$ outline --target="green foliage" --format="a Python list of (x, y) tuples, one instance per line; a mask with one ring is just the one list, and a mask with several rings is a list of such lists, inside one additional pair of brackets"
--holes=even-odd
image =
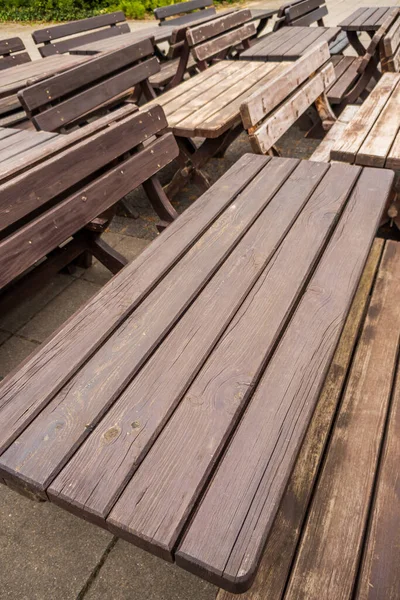
[[(67, 21), (80, 19), (118, 10), (122, 10), (128, 19), (142, 19), (151, 15), (155, 8), (175, 3), (173, 0), (0, 0), (0, 21)], [(236, 2), (239, 0), (223, 0), (229, 3)], [(216, 0), (217, 4), (221, 0)]]

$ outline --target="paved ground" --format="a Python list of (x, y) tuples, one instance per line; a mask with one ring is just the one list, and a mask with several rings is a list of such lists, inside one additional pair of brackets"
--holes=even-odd
[[(69, 600), (86, 598), (90, 600), (215, 600), (215, 588), (153, 557), (48, 503), (36, 504), (20, 496), (4, 486), (0, 486), (0, 599), (25, 600)], [(33, 298), (28, 299), (14, 311), (0, 318), (0, 376), (4, 376), (15, 367), (110, 278), (110, 274), (98, 262), (87, 270), (77, 269), (74, 274), (58, 274)], [(105, 236), (108, 242), (130, 259), (134, 259), (157, 234), (155, 226), (156, 218), (141, 190), (130, 195), (130, 203), (140, 215), (135, 219), (117, 216)], [(280, 142), (278, 146), (284, 156), (308, 157), (319, 142), (305, 139), (299, 128), (294, 127)], [(214, 181), (244, 153), (251, 151), (246, 136), (242, 135), (230, 148), (225, 158), (211, 161), (207, 169), (208, 176)], [(328, 0), (330, 15), (328, 23), (337, 23), (358, 6), (366, 3), (362, 1)], [(36, 50), (30, 40), (31, 26), (0, 24), (0, 38), (21, 34), (33, 57)], [(200, 192), (191, 185), (181, 193), (174, 204), (180, 212), (197, 198)], [(400, 3), (388, 0), (375, 0), (374, 4), (387, 5)], [(279, 6), (280, 2), (274, 0), (262, 4), (270, 7)], [(131, 28), (141, 27), (149, 23), (132, 23)]]

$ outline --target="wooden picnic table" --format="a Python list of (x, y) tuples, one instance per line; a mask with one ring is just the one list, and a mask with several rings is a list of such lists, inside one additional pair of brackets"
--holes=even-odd
[(87, 59), (78, 56), (62, 55), (61, 54), (44, 58), (10, 68), (2, 72), (0, 84), (0, 98), (15, 94), (32, 83), (46, 78), (66, 70)]
[[(154, 43), (157, 44), (164, 42), (170, 42), (172, 35), (179, 27), (175, 25), (163, 25), (143, 28), (135, 31), (110, 38), (100, 40), (72, 48), (69, 53), (76, 55), (93, 55), (98, 53), (117, 49), (148, 38), (154, 38)], [(257, 27), (257, 33), (263, 30), (267, 23), (270, 17), (274, 15), (277, 11), (269, 9), (251, 9), (252, 18), (249, 21), (261, 21)], [(196, 26), (224, 16), (236, 11), (236, 9), (226, 9), (215, 14), (196, 19), (192, 26)]]
[[(13, 157), (19, 157), (24, 153), (40, 147), (41, 151), (50, 140), (54, 140), (59, 134), (55, 133), (31, 131), (0, 127), (0, 163), (2, 170), (5, 163), (7, 166)], [(0, 182), (2, 178), (2, 173), (0, 173)]]
[(392, 169), (400, 169), (400, 73), (386, 73), (382, 77), (370, 95), (358, 109), (340, 135), (337, 136), (331, 150), (331, 159), (352, 163)]
[(361, 7), (356, 10), (348, 17), (337, 26), (346, 31), (350, 45), (354, 48), (358, 55), (363, 56), (366, 51), (364, 45), (360, 42), (358, 34), (360, 32), (367, 32), (370, 37), (372, 38), (375, 32), (379, 29), (394, 7), (393, 6), (385, 7), (371, 6), (373, 7)]
[(240, 54), (239, 59), (243, 60), (264, 61), (295, 60), (312, 48), (312, 46), (325, 41), (329, 43), (335, 39), (340, 33), (340, 29), (336, 27), (306, 27), (293, 26), (289, 27), (284, 27), (263, 37), (249, 48)]
[(30, 358), (0, 384), (0, 480), (26, 494), (49, 500), (178, 565), (229, 590), (240, 592), (250, 586), (305, 433), (310, 422), (395, 176), (391, 171), (246, 154), (137, 258), (119, 273)]

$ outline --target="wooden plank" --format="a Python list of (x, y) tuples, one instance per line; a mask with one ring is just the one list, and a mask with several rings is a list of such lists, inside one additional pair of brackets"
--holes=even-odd
[(269, 113), (275, 108), (312, 74), (330, 58), (328, 45), (325, 43), (316, 47), (307, 54), (294, 63), (286, 66), (285, 70), (274, 78), (266, 85), (262, 89), (258, 90), (241, 105), (240, 110), (243, 126), (247, 129), (255, 125), (261, 121), (265, 115)]
[(400, 18), (397, 18), (393, 25), (387, 33), (382, 41), (385, 53), (387, 57), (394, 55), (397, 49), (400, 44)]
[(335, 69), (336, 80), (328, 90), (327, 95), (330, 102), (340, 104), (343, 100), (346, 94), (353, 86), (361, 76), (359, 73), (359, 68), (362, 58), (349, 57), (345, 56), (343, 62), (346, 61), (347, 70), (339, 76), (338, 76)]
[[(270, 60), (276, 59), (285, 60), (286, 55), (290, 55), (291, 48), (297, 45), (301, 44), (301, 49), (303, 50), (308, 47), (307, 41), (311, 36), (318, 37), (321, 32), (316, 30), (316, 32), (307, 27), (294, 27), (289, 30), (293, 33), (273, 51), (266, 56), (260, 49), (254, 56), (260, 59), (268, 58)], [(254, 50), (258, 49), (255, 45)]]
[[(46, 405), (64, 384), (93, 353), (112, 332), (132, 311), (199, 238), (265, 164), (268, 158), (248, 154), (243, 157), (217, 181), (215, 185), (193, 204), (159, 237), (134, 261), (102, 288), (98, 295), (72, 317), (42, 346), (39, 353), (35, 353), (0, 383), (0, 453), (5, 449)], [(29, 401), (25, 396), (29, 387)], [(103, 311), (97, 309), (101, 304)]]
[[(346, 381), (346, 377), (359, 331), (363, 322), (369, 297), (381, 256), (384, 244), (383, 239), (376, 239), (370, 254), (327, 376), (310, 425), (308, 429), (292, 474), (273, 525), (254, 583), (242, 600), (257, 600), (267, 597), (279, 599), (283, 597), (286, 583), (299, 538), (318, 471), (329, 436), (331, 425)], [(234, 600), (236, 596), (221, 589), (216, 600)]]
[(11, 53), (20, 51), (25, 50), (25, 46), (22, 41), (18, 36), (11, 38), (0, 40), (0, 55), (7, 55)]
[(244, 60), (253, 59), (257, 55), (261, 55), (265, 57), (272, 55), (274, 51), (282, 45), (288, 40), (292, 39), (296, 32), (293, 28), (289, 29), (285, 27), (273, 33), (268, 34), (263, 37), (247, 50), (241, 53), (240, 58)]
[(386, 168), (395, 169), (400, 169), (400, 130), (397, 134), (392, 146), (389, 152), (386, 162)]
[[(101, 107), (105, 104), (111, 104), (113, 100), (121, 103), (123, 99), (122, 95), (130, 95), (133, 91), (133, 89), (136, 84), (145, 80), (160, 70), (160, 66), (158, 60), (154, 57), (135, 66), (131, 67), (116, 75), (111, 76), (106, 80), (92, 86), (68, 99), (62, 101), (32, 117), (32, 121), (38, 129), (48, 131), (56, 131), (81, 118), (90, 112)], [(23, 105), (24, 101), (22, 94), (18, 97)]]
[[(400, 324), (400, 315), (394, 294), (400, 282), (400, 264), (395, 260), (398, 256), (391, 243), (385, 249), (363, 331), (356, 352), (345, 393), (307, 521), (288, 587), (287, 599), (296, 598), (307, 592), (307, 598), (348, 598), (352, 593), (364, 540), (377, 466), (396, 367)], [(332, 565), (335, 565), (335, 576), (332, 576)]]
[[(383, 449), (372, 512), (372, 517), (365, 546), (360, 573), (358, 589), (354, 597), (358, 600), (377, 600), (381, 598), (388, 600), (395, 600), (398, 596), (399, 532), (399, 526), (398, 467), (400, 456), (399, 436), (400, 414), (399, 373), (397, 373)], [(389, 241), (387, 251), (394, 257), (393, 264), (393, 270), (399, 264), (399, 244)], [(394, 322), (388, 324), (387, 335), (392, 336)], [(391, 279), (393, 272), (391, 268), (386, 274)], [(384, 363), (379, 367), (385, 370), (389, 368)]]
[[(194, 572), (201, 572), (202, 576), (237, 593), (246, 590), (251, 584), (301, 445), (314, 411), (331, 360), (361, 275), (393, 181), (393, 174), (385, 171), (363, 170), (323, 256), (263, 377), (195, 514), (176, 555), (176, 563)], [(313, 561), (318, 560), (318, 554), (313, 550)], [(333, 170), (340, 165), (332, 165), (326, 179)]]
[(198, 61), (207, 60), (224, 50), (230, 48), (251, 37), (256, 34), (256, 27), (254, 23), (248, 23), (237, 29), (235, 29), (212, 40), (198, 45), (192, 48), (193, 55)]
[(316, 9), (325, 4), (325, 0), (303, 0), (305, 1), (295, 3), (289, 6), (285, 11), (285, 16), (288, 22), (288, 24), (311, 11)]
[(256, 130), (249, 132), (250, 140), (253, 150), (258, 153), (266, 153), (278, 140), (296, 121), (300, 115), (304, 113), (321, 94), (332, 84), (335, 79), (334, 67), (329, 63), (327, 66), (315, 74), (309, 81), (304, 84), (289, 98), (269, 116), (266, 119)]
[[(249, 400), (249, 396), (273, 350), (280, 333), (284, 327), (324, 247), (327, 237), (334, 227), (337, 212), (346, 200), (349, 190), (360, 172), (349, 168), (345, 171), (331, 167), (309, 200), (272, 260), (243, 304), (164, 429), (150, 450), (144, 461), (130, 481), (110, 514), (108, 522), (112, 531), (165, 558), (170, 558), (183, 527), (225, 444)], [(325, 191), (336, 181), (339, 170), (343, 175), (334, 195)], [(264, 326), (260, 328), (260, 315), (263, 315)], [(161, 468), (161, 464), (169, 464), (168, 470)]]
[(190, 0), (186, 2), (181, 2), (171, 5), (160, 7), (154, 9), (154, 14), (157, 19), (164, 19), (168, 17), (198, 9), (202, 9), (213, 5), (213, 0)]
[(386, 160), (397, 134), (400, 130), (400, 76), (397, 85), (362, 145), (359, 150), (356, 157), (356, 164), (380, 167), (384, 167)]
[(360, 108), (355, 118), (347, 127), (342, 137), (331, 151), (331, 159), (353, 163), (361, 146), (368, 135), (380, 113), (396, 86), (398, 81), (396, 75), (387, 73), (382, 76), (380, 81), (370, 94), (368, 99)]
[[(26, 431), (26, 435), (38, 452), (33, 452), (31, 461), (24, 460), (22, 477), (28, 482), (33, 481), (37, 492), (43, 492), (71, 455), (78, 445), (91, 432), (84, 426), (89, 420), (95, 424), (134, 377), (146, 358), (156, 349), (158, 344), (172, 328), (190, 303), (200, 292), (234, 249), (296, 165), (296, 161), (286, 159), (279, 165), (267, 166), (267, 173), (262, 180), (269, 179), (272, 190), (262, 196), (254, 194), (255, 185), (250, 192), (245, 191), (235, 199), (235, 211), (225, 211), (201, 239), (127, 320), (114, 336), (109, 339), (95, 355), (68, 384)], [(67, 419), (61, 435), (54, 438), (54, 446), (50, 443), (41, 444), (43, 427), (47, 430), (54, 430), (53, 411), (59, 405), (66, 418), (69, 410), (82, 405), (82, 400), (88, 410), (79, 410), (74, 420)], [(4, 456), (4, 465), (7, 472), (15, 474), (14, 466), (19, 445), (18, 439)], [(91, 392), (87, 385), (88, 379), (92, 381)], [(149, 433), (155, 435), (158, 429), (152, 432), (149, 423)]]
[[(85, 126), (77, 129), (67, 135), (57, 135), (52, 138), (52, 141), (47, 144), (45, 148), (35, 148), (20, 155), (4, 161), (1, 166), (0, 181), (2, 183), (22, 172), (45, 160), (49, 159), (55, 154), (64, 150), (104, 129), (113, 123), (128, 117), (139, 109), (133, 104), (127, 104)], [(19, 131), (11, 129), (9, 130), (16, 133)]]
[[(43, 138), (41, 135), (37, 136), (34, 134), (38, 132), (21, 131), (10, 139), (10, 144), (6, 147), (0, 150), (0, 164), (4, 160), (20, 154), (21, 153), (42, 144), (47, 143), (47, 138)], [(2, 224), (1, 222), (0, 229), (3, 229)]]
[(163, 21), (159, 23), (162, 29), (169, 27), (175, 27), (189, 26), (199, 21), (205, 21), (213, 18), (216, 14), (216, 9), (214, 7), (188, 14), (183, 16)]
[(307, 26), (311, 25), (315, 23), (324, 17), (328, 15), (328, 9), (326, 5), (325, 5), (295, 20), (293, 24), (299, 26)]
[(157, 164), (164, 166), (173, 160), (178, 154), (176, 142), (171, 134), (167, 134), (141, 151), (107, 172), (62, 201), (6, 238), (0, 241), (0, 256), (5, 265), (0, 276), (0, 289), (34, 263), (78, 231), (83, 225), (88, 223), (104, 211), (112, 206), (127, 194), (158, 171)]
[(130, 66), (138, 60), (153, 54), (154, 50), (151, 40), (147, 39), (133, 44), (128, 48), (128, 51), (119, 49), (84, 62), (65, 72), (55, 76), (45, 82), (41, 82), (31, 86), (21, 92), (20, 97), (28, 111), (32, 111), (40, 107), (65, 96), (81, 88), (97, 81), (104, 77), (121, 69)]
[(337, 25), (343, 29), (347, 30), (350, 25), (358, 21), (358, 19), (362, 19), (362, 17), (363, 13), (368, 9), (364, 7), (361, 7), (357, 9)]
[(343, 133), (348, 124), (355, 116), (359, 108), (359, 105), (348, 105), (339, 116), (336, 122), (326, 134), (314, 152), (308, 160), (330, 162), (330, 156), (331, 148)]
[(121, 11), (116, 11), (118, 12), (109, 13), (89, 18), (69, 22), (65, 24), (50, 27), (38, 30), (32, 33), (32, 37), (36, 44), (42, 43), (83, 32), (102, 27), (114, 25), (115, 24), (126, 20), (124, 13)]
[(250, 21), (252, 17), (250, 10), (247, 9), (234, 12), (231, 14), (218, 18), (213, 19), (210, 23), (202, 24), (196, 27), (192, 27), (187, 30), (186, 37), (189, 44), (193, 46), (213, 37), (223, 34), (228, 30), (241, 25)]
[(27, 52), (22, 52), (24, 53), (14, 54), (0, 59), (0, 70), (9, 69), (21, 64), (25, 64), (31, 62), (31, 58)]
[[(64, 192), (113, 161), (166, 127), (166, 120), (161, 108), (156, 106), (148, 110), (141, 111), (129, 119), (109, 126), (105, 131), (101, 131), (78, 144), (70, 148), (20, 176), (13, 179), (0, 187), (0, 232), (25, 216), (43, 206), (53, 198)], [(21, 132), (21, 140), (26, 139), (30, 135), (32, 139), (45, 140), (52, 139), (54, 134), (44, 137), (38, 132)], [(0, 148), (0, 161), (3, 154)], [(17, 139), (17, 135), (11, 139)]]
[(130, 33), (129, 24), (125, 23), (115, 27), (111, 27), (94, 31), (90, 33), (60, 41), (61, 42), (50, 43), (40, 47), (38, 49), (42, 57), (48, 57), (69, 52), (80, 46), (98, 42), (112, 38), (113, 39)]
[[(184, 390), (210, 352), (244, 298), (251, 281), (255, 282), (256, 273), (260, 273), (273, 252), (274, 242), (282, 238), (287, 227), (287, 217), (294, 218), (304, 200), (300, 199), (298, 204), (296, 200), (287, 215), (278, 220), (276, 233), (272, 235), (272, 224), (270, 220), (271, 236), (265, 244), (257, 247), (257, 260), (245, 275), (239, 268), (260, 241), (262, 229), (259, 223), (249, 231), (199, 297), (168, 337), (168, 344), (161, 345), (137, 377), (120, 398), (76, 456), (67, 466), (48, 492), (58, 504), (68, 502), (70, 509), (79, 511), (84, 508), (87, 518), (94, 520), (104, 520), (130, 474), (136, 466), (180, 399)], [(265, 197), (266, 207), (262, 215), (263, 227), (268, 223), (268, 217), (278, 212), (278, 201), (268, 202), (281, 181), (296, 167), (297, 162), (287, 160), (265, 169), (244, 193), (248, 201), (259, 183), (268, 180), (272, 185), (269, 195)], [(137, 404), (135, 411), (136, 428), (129, 437), (122, 435), (111, 445), (104, 446), (103, 440), (109, 438), (110, 420), (117, 418), (119, 425), (127, 417), (130, 421), (127, 426), (131, 432), (132, 399), (138, 397), (139, 390), (143, 390), (142, 409)], [(108, 464), (107, 473), (112, 474), (112, 481), (107, 481), (107, 474), (93, 464), (87, 480), (88, 471), (83, 467), (77, 478), (73, 476), (74, 484), (70, 478), (77, 460), (82, 466), (81, 458), (94, 444), (97, 449), (96, 465), (100, 466), (104, 459)], [(232, 278), (236, 281), (235, 292), (226, 296), (226, 302), (220, 303), (221, 292)], [(80, 413), (78, 419), (82, 422), (91, 420), (87, 410), (84, 414)], [(175, 358), (183, 352), (188, 359), (183, 363)], [(48, 463), (38, 447), (37, 459)], [(92, 412), (95, 407), (93, 400), (88, 398), (88, 407)], [(63, 404), (62, 412), (67, 415), (68, 397)], [(64, 430), (62, 443), (65, 451), (67, 434)], [(54, 465), (54, 453), (47, 453), (46, 443), (46, 454)], [(309, 180), (306, 185), (315, 187), (316, 182)], [(50, 404), (45, 413), (51, 414)], [(80, 436), (81, 426), (75, 429)], [(145, 398), (154, 398), (149, 404)], [(98, 410), (102, 401), (97, 401)], [(38, 430), (36, 420), (33, 426)], [(136, 442), (133, 437), (141, 437)], [(93, 491), (88, 494), (89, 486)], [(71, 483), (66, 486), (66, 479)]]
[(198, 125), (203, 126), (206, 119), (216, 113), (223, 124), (225, 120), (221, 110), (233, 100), (245, 92), (247, 87), (257, 82), (263, 74), (274, 70), (278, 66), (274, 63), (259, 66), (257, 63), (251, 63), (247, 65), (241, 66), (241, 61), (235, 61), (235, 65), (237, 65), (231, 75), (225, 77), (222, 71), (220, 80), (211, 88), (195, 97), (172, 114), (167, 115), (169, 126), (174, 128), (175, 133), (189, 132), (196, 133)]

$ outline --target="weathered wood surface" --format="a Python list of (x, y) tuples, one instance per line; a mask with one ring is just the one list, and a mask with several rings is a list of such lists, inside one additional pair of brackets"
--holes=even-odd
[(244, 60), (265, 61), (290, 60), (295, 60), (317, 45), (322, 42), (331, 42), (341, 33), (339, 28), (329, 28), (319, 27), (315, 28), (305, 27), (285, 27), (263, 37), (248, 49), (241, 53), (240, 58)]
[[(57, 503), (170, 560), (177, 554), (178, 563), (237, 592), (249, 585), (283, 493), (344, 322), (394, 177), (391, 173), (348, 166), (246, 155), (152, 244), (135, 262), (128, 266), (30, 358), (0, 385), (0, 477)], [(131, 172), (129, 164), (148, 151), (149, 161), (154, 143), (126, 161), (123, 169), (128, 179), (146, 176), (145, 165)], [(288, 413), (278, 411), (274, 422), (262, 415), (279, 404), (286, 379), (292, 382), (284, 395)], [(287, 448), (272, 463), (273, 471), (264, 471), (262, 464), (272, 455), (273, 436)], [(240, 444), (245, 457), (233, 451), (250, 427), (253, 447)], [(239, 479), (228, 468), (232, 452), (243, 476)], [(280, 428), (291, 427), (292, 416), (296, 422), (291, 439), (279, 436)], [(209, 502), (225, 509), (206, 512), (211, 518), (204, 523), (202, 515)], [(229, 499), (218, 491), (224, 480), (232, 491)], [(105, 198), (112, 203), (115, 185), (111, 179)], [(296, 360), (287, 361), (287, 346), (298, 353)], [(196, 516), (187, 529), (191, 510), (197, 506)], [(271, 404), (266, 406), (264, 387), (268, 386)], [(259, 426), (271, 429), (265, 434), (256, 434)], [(273, 494), (260, 512), (272, 484)], [(116, 187), (121, 193), (123, 176)], [(199, 505), (200, 493), (208, 491)], [(219, 468), (206, 488), (219, 461)], [(90, 138), (84, 142), (89, 153)]]
[(393, 6), (385, 7), (363, 7), (359, 8), (353, 13), (337, 25), (342, 29), (346, 31), (377, 31), (386, 19), (389, 13), (393, 10)]
[[(89, 42), (108, 38), (126, 33), (130, 31), (124, 14), (121, 10), (113, 13), (109, 13), (90, 18), (78, 20), (63, 24), (40, 29), (32, 33), (32, 38), (36, 44), (44, 44), (38, 48), (42, 57), (45, 57), (68, 52), (74, 47), (79, 44), (81, 45)], [(64, 40), (54, 42), (63, 38), (68, 38)], [(84, 35), (78, 36), (79, 32)]]
[[(282, 599), (283, 597), (293, 558), (296, 552), (307, 510), (324, 452), (329, 439), (330, 432), (346, 381), (346, 375), (351, 363), (352, 355), (365, 314), (371, 288), (372, 288), (384, 245), (383, 240), (375, 240), (341, 337), (324, 384), (323, 389), (286, 490), (273, 525), (254, 584), (248, 592), (243, 596), (243, 600), (260, 600), (266, 598)], [(220, 589), (217, 600), (234, 600), (237, 596)]]
[(391, 168), (400, 168), (400, 74), (386, 73), (382, 77), (367, 99), (359, 108), (354, 117), (343, 131), (334, 144), (331, 151), (331, 159), (364, 165)]
[(336, 122), (330, 130), (326, 134), (316, 149), (310, 157), (310, 160), (317, 161), (329, 162), (330, 160), (331, 149), (342, 135), (349, 122), (354, 118), (359, 108), (359, 105), (348, 105), (339, 116)]
[(18, 65), (27, 63), (31, 61), (31, 59), (28, 52), (26, 52), (25, 46), (19, 37), (0, 40), (0, 70), (4, 70), (12, 67)]
[(43, 59), (32, 61), (26, 64), (22, 64), (6, 70), (1, 74), (0, 89), (0, 98), (15, 94), (26, 87), (31, 83), (37, 80), (45, 79), (79, 64), (88, 59), (84, 57), (65, 55), (58, 55)]
[(170, 41), (171, 37), (176, 29), (176, 27), (164, 27), (162, 28), (154, 26), (123, 34), (123, 35), (87, 43), (81, 43), (70, 50), (71, 55), (95, 55), (104, 52), (108, 52), (129, 46), (136, 42), (140, 42), (147, 39), (154, 39), (155, 43)]
[[(400, 282), (400, 265), (394, 244), (388, 244), (383, 254), (382, 263), (374, 289), (366, 320), (350, 373), (347, 386), (312, 503), (286, 595), (288, 599), (306, 598), (311, 600), (333, 598), (346, 599), (351, 596), (363, 547), (364, 539), (368, 526), (368, 517), (375, 481), (398, 356), (398, 336), (400, 328), (400, 314), (395, 298), (395, 292)], [(387, 599), (388, 595), (374, 596)]]

